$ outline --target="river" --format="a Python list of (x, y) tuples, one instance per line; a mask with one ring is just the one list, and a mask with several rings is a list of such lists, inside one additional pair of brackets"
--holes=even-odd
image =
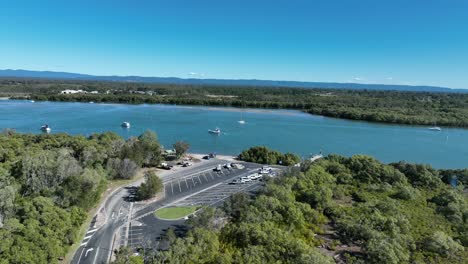
[[(0, 100), (0, 129), (12, 128), (19, 132), (30, 133), (41, 133), (40, 126), (46, 123), (52, 128), (52, 133), (62, 132), (87, 135), (97, 132), (113, 131), (125, 137), (136, 136), (148, 129), (155, 131), (163, 146), (170, 147), (177, 139), (189, 142), (191, 146), (190, 152), (205, 153), (214, 152), (234, 155), (251, 146), (264, 145), (277, 150), (294, 152), (305, 158), (322, 150), (324, 154), (335, 153), (344, 155), (363, 154), (371, 155), (385, 162), (404, 161), (430, 164), (437, 168), (468, 168), (468, 129), (444, 128), (439, 132), (431, 131), (424, 127), (380, 124), (357, 121), (353, 121), (316, 116), (292, 110), (271, 110), (222, 108), (163, 105), (144, 105), (38, 102), (6, 100)], [(206, 132), (217, 127), (223, 131), (219, 136)], [(131, 122), (131, 128), (125, 129), (120, 126), (123, 121)], [(247, 123), (239, 124), (242, 115)]]

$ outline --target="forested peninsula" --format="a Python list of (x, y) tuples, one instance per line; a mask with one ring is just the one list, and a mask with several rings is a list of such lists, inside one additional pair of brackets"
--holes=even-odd
[[(415, 92), (335, 89), (308, 89), (304, 88), (227, 86), (150, 84), (86, 81), (10, 79), (0, 79), (0, 94), (19, 99), (29, 98), (35, 100), (48, 101), (79, 102), (95, 102), (141, 104), (165, 104), (236, 107), (247, 108), (295, 109), (313, 114), (345, 119), (398, 124), (418, 125), (433, 126), (431, 125), (458, 127), (468, 127), (468, 93)], [(65, 90), (81, 90), (84, 92), (73, 94), (60, 94)]]

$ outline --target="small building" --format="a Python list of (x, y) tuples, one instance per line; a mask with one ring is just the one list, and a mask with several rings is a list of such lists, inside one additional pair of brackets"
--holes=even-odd
[(87, 93), (86, 91), (80, 90), (70, 90), (66, 89), (68, 90), (64, 90), (59, 93), (64, 94), (72, 94), (83, 93)]

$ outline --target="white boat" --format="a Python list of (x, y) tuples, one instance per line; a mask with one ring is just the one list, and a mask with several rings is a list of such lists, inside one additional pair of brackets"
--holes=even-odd
[(312, 155), (310, 159), (311, 162), (313, 162), (320, 159), (324, 157), (321, 151), (319, 154)]
[(240, 124), (245, 124), (246, 122), (243, 117), (243, 110), (241, 110), (241, 119), (237, 122)]
[(221, 134), (221, 130), (218, 128), (217, 128), (213, 130), (208, 130), (208, 133), (215, 134), (219, 134), (217, 135)]
[(42, 125), (40, 129), (41, 131), (49, 133), (51, 130), (51, 128), (46, 124), (44, 125)]
[(32, 100), (29, 102), (33, 103), (36, 101)]
[(429, 130), (434, 131), (439, 131), (443, 130), (439, 127), (435, 126), (434, 127), (430, 127)]
[(130, 126), (131, 126), (129, 122), (124, 122), (120, 125), (125, 128), (130, 128)]

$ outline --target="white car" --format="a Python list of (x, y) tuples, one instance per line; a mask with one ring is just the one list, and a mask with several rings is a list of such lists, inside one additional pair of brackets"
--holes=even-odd
[(242, 177), (241, 176), (240, 181), (243, 183), (251, 182), (253, 180), (249, 177), (248, 176), (244, 177)]
[(272, 171), (264, 168), (261, 169), (259, 169), (259, 173), (262, 174), (270, 174), (271, 172)]
[(221, 171), (222, 169), (222, 168), (221, 164), (218, 165), (212, 170), (217, 171)]
[(254, 174), (247, 176), (250, 177), (251, 180), (257, 180), (263, 177), (264, 176), (258, 173), (254, 173)]
[(231, 163), (231, 167), (237, 169), (243, 169), (246, 167), (244, 165), (236, 163)]

